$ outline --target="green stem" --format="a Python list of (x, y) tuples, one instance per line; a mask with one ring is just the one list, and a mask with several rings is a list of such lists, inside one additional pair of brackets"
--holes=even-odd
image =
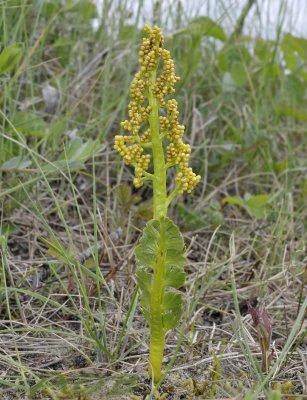
[(170, 205), (173, 200), (180, 194), (180, 187), (178, 186), (176, 186), (174, 190), (168, 195), (167, 200), (167, 205)]
[(152, 286), (151, 307), (150, 332), (150, 352), (149, 359), (152, 371), (153, 378), (155, 383), (160, 383), (162, 376), (161, 369), (163, 360), (163, 356), (165, 345), (165, 331), (162, 318), (163, 310), (163, 300), (165, 288), (164, 286), (165, 278), (165, 248), (164, 250), (165, 242), (163, 233), (161, 231), (161, 241), (159, 247), (161, 251), (161, 255), (158, 259), (155, 269)]
[(151, 109), (149, 117), (149, 121), (151, 136), (154, 169), (153, 192), (153, 203), (154, 219), (158, 219), (167, 215), (167, 201), (166, 178), (166, 167), (163, 146), (159, 130), (159, 104), (153, 93), (154, 86), (156, 81), (156, 71), (151, 73), (150, 80), (150, 84), (148, 90), (149, 105)]
[[(149, 359), (154, 382), (158, 383), (162, 377), (161, 371), (165, 342), (165, 332), (162, 319), (163, 311), (163, 301), (165, 289), (164, 285), (165, 277), (165, 262), (162, 249), (164, 248), (165, 242), (161, 231), (161, 254), (157, 261), (153, 277), (152, 285), (151, 308), (150, 331), (150, 352)], [(163, 145), (160, 135), (159, 122), (159, 104), (154, 95), (153, 91), (156, 80), (156, 71), (151, 73), (148, 94), (149, 105), (151, 109), (149, 117), (149, 123), (150, 127), (152, 148), (154, 172), (153, 185), (153, 215), (154, 219), (158, 219), (166, 217), (168, 207), (166, 181), (166, 166)]]

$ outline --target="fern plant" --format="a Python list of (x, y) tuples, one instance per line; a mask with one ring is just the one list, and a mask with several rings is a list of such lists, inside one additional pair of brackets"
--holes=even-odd
[[(129, 118), (120, 124), (129, 134), (116, 136), (114, 147), (123, 158), (125, 163), (133, 167), (135, 172), (134, 185), (139, 189), (147, 180), (153, 184), (153, 219), (147, 223), (135, 252), (137, 268), (137, 280), (139, 285), (142, 310), (150, 329), (150, 351), (149, 360), (154, 382), (159, 383), (163, 377), (161, 371), (165, 342), (165, 336), (168, 331), (174, 328), (180, 319), (182, 304), (181, 293), (177, 290), (184, 284), (185, 278), (184, 266), (185, 260), (184, 241), (177, 226), (167, 216), (168, 208), (172, 200), (185, 191), (190, 193), (198, 183), (200, 179), (189, 166), (190, 146), (182, 141), (184, 127), (177, 122), (179, 114), (176, 100), (170, 97), (179, 78), (175, 73), (174, 64), (169, 51), (164, 48), (164, 40), (160, 27), (144, 27), (145, 35), (138, 54), (140, 67), (131, 84), (128, 111)], [(168, 171), (175, 167), (173, 189), (168, 193)]]

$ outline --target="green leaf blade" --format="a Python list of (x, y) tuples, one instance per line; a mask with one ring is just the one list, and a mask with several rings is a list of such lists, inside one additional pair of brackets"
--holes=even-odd
[(180, 292), (167, 291), (165, 294), (163, 304), (163, 317), (162, 315), (164, 329), (167, 331), (176, 327), (180, 319), (182, 311), (182, 296)]
[(15, 44), (2, 49), (4, 50), (0, 53), (0, 74), (3, 74), (9, 72), (14, 69), (17, 64), (18, 64), (20, 60), (22, 55), (22, 51), (19, 45)]
[[(150, 325), (161, 324), (165, 332), (175, 327), (180, 318), (182, 306), (182, 294), (177, 290), (184, 284), (185, 280), (184, 264), (185, 260), (184, 253), (185, 249), (183, 239), (178, 228), (172, 221), (167, 218), (160, 218), (162, 219), (149, 221), (144, 229), (143, 234), (135, 251), (137, 268), (137, 279), (141, 295), (141, 305), (145, 318)], [(162, 299), (159, 305), (160, 313), (156, 310), (157, 304), (156, 299), (158, 295)], [(157, 279), (158, 285), (159, 295), (157, 292)], [(157, 314), (160, 320), (156, 322)]]
[(195, 35), (211, 37), (217, 39), (221, 41), (226, 41), (227, 37), (222, 27), (217, 23), (210, 18), (206, 16), (202, 16), (192, 20), (189, 26), (190, 31)]

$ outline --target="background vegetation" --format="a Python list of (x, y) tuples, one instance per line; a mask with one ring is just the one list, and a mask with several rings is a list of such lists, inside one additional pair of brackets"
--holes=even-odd
[[(282, 24), (287, 2), (281, 2), (276, 32), (269, 40), (254, 29), (262, 15), (261, 1), (240, 2), (239, 18), (229, 23), (230, 2), (219, 0), (221, 15), (214, 21), (205, 15), (189, 19), (181, 2), (176, 0), (165, 12), (165, 2), (155, 2), (151, 9), (141, 1), (132, 3), (103, 1), (100, 16), (90, 0), (62, 1), (5, 0), (0, 2), (1, 17), (0, 92), (0, 390), (3, 399), (98, 399), (153, 398), (146, 370), (148, 331), (139, 309), (135, 282), (133, 250), (142, 227), (151, 216), (150, 190), (145, 187), (137, 191), (131, 185), (132, 172), (123, 165), (113, 150), (113, 139), (126, 112), (129, 83), (137, 67), (137, 51), (143, 22), (157, 23), (166, 31), (166, 46), (172, 53), (180, 80), (177, 93), (187, 140), (193, 148), (193, 169), (202, 175), (202, 182), (190, 197), (181, 197), (170, 213), (183, 231), (188, 252), (187, 279), (184, 289), (186, 308), (180, 326), (167, 342), (168, 375), (159, 392), (168, 399), (221, 398), (306, 398), (306, 349), (304, 342), (306, 247), (304, 228), (307, 189), (306, 170), (307, 90), (307, 39), (295, 36), (289, 27)], [(273, 362), (267, 375), (260, 372), (260, 348), (246, 302), (264, 305), (272, 320)], [(253, 26), (246, 26), (246, 17), (254, 14)]]

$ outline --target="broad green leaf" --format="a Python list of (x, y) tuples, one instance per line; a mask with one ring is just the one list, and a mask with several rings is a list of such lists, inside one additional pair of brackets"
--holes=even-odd
[(178, 289), (179, 288), (184, 284), (185, 280), (185, 273), (182, 267), (173, 265), (168, 268), (167, 267), (165, 278), (165, 285), (171, 287)]
[(245, 206), (244, 199), (238, 196), (228, 196), (223, 199), (222, 203), (225, 204), (237, 205), (243, 207)]
[(289, 33), (288, 33), (284, 35), (281, 46), (284, 51), (286, 51), (286, 54), (290, 52), (299, 55), (302, 60), (307, 61), (307, 39), (301, 37), (297, 37)]
[(224, 41), (228, 38), (227, 37), (222, 27), (214, 21), (208, 17), (204, 16), (193, 19), (192, 21), (191, 21), (188, 28), (193, 35), (200, 36), (205, 36), (212, 37), (219, 40)]
[(246, 207), (248, 211), (251, 216), (257, 219), (260, 219), (265, 218), (268, 210), (268, 204), (270, 199), (270, 195), (266, 194), (259, 194), (261, 195), (247, 196), (246, 196), (244, 200)]
[(42, 171), (47, 174), (52, 173), (59, 173), (59, 171), (64, 171), (68, 170), (72, 172), (73, 171), (77, 171), (85, 168), (84, 164), (82, 162), (75, 160), (56, 160), (58, 161), (54, 161), (51, 163), (46, 164), (41, 167)]
[(258, 38), (255, 45), (254, 50), (255, 55), (257, 56), (260, 61), (265, 62), (270, 62), (271, 60), (275, 44), (275, 42), (271, 40), (265, 40), (261, 38)]
[(16, 44), (11, 46), (4, 48), (0, 54), (0, 74), (3, 74), (8, 72), (12, 70), (17, 65), (20, 60), (22, 53), (22, 51), (19, 45)]
[(43, 138), (47, 135), (47, 123), (39, 116), (32, 112), (21, 112), (21, 111), (13, 114), (11, 121), (17, 131), (21, 132), (23, 134), (27, 137), (32, 137), (32, 136), (36, 137)]
[(236, 196), (231, 196), (223, 198), (223, 204), (230, 204), (239, 206), (243, 208), (247, 211), (250, 216), (256, 219), (260, 219), (265, 218), (269, 209), (269, 203), (271, 196), (267, 194), (253, 195), (246, 194), (243, 198)]
[(228, 49), (226, 45), (218, 54), (217, 58), (217, 62), (219, 69), (223, 72), (225, 72), (229, 70), (231, 65), (230, 56), (228, 53)]
[(23, 158), (22, 156), (18, 156), (10, 159), (3, 163), (1, 167), (1, 170), (6, 170), (17, 169), (23, 169), (28, 168), (31, 164), (31, 160)]
[(69, 142), (65, 152), (62, 153), (59, 158), (62, 159), (66, 159), (70, 161), (77, 161), (84, 162), (91, 158), (100, 151), (102, 147), (99, 141), (90, 139), (83, 143), (82, 139), (77, 137)]
[(151, 293), (152, 275), (143, 268), (142, 269), (138, 269), (136, 275), (138, 284), (142, 295), (141, 295), (140, 299), (142, 311), (147, 322), (150, 322), (150, 305)]
[[(181, 293), (175, 290), (179, 288), (184, 284), (185, 278), (185, 273), (183, 268), (185, 260), (184, 253), (184, 241), (177, 226), (172, 221), (167, 218), (149, 221), (144, 229), (143, 234), (135, 251), (137, 267), (137, 277), (138, 283), (141, 293), (141, 303), (143, 312), (146, 319), (150, 324), (162, 323), (164, 331), (166, 331), (174, 327), (180, 318), (181, 310)], [(160, 317), (154, 317), (161, 320), (157, 322), (152, 316), (155, 314), (156, 300), (157, 294), (153, 287), (156, 281), (162, 294), (160, 306), (162, 310)]]
[(236, 85), (240, 87), (244, 85), (247, 81), (247, 77), (248, 79), (246, 68), (243, 63), (238, 61), (234, 61), (232, 64), (231, 69), (231, 74), (232, 78)]
[(182, 309), (182, 298), (181, 293), (168, 291), (169, 292), (166, 292), (164, 296), (163, 307), (163, 315), (162, 317), (163, 321), (163, 325), (166, 331), (172, 329), (176, 326), (179, 321), (181, 315)]
[(307, 75), (306, 68), (302, 68), (307, 64), (307, 39), (302, 38), (294, 36), (288, 33), (289, 34), (285, 34), (281, 43), (281, 47), (283, 54), (284, 60), (287, 68), (294, 73), (299, 74), (304, 80)]
[(158, 261), (162, 251), (164, 259), (165, 267), (176, 266), (182, 267), (185, 261), (184, 254), (184, 242), (177, 226), (173, 222), (166, 218), (165, 219), (149, 221), (144, 230), (138, 246), (136, 247), (135, 251), (138, 268), (149, 268), (154, 271), (157, 266)]
[(144, 297), (149, 300), (151, 287), (152, 281), (152, 274), (150, 274), (147, 270), (143, 268), (139, 268), (137, 271), (137, 276), (138, 282), (140, 289), (144, 292), (145, 296)]
[(273, 81), (275, 77), (276, 79), (281, 73), (281, 71), (278, 63), (277, 62), (274, 62), (270, 63), (264, 64), (262, 69), (265, 79), (270, 79), (268, 80)]

